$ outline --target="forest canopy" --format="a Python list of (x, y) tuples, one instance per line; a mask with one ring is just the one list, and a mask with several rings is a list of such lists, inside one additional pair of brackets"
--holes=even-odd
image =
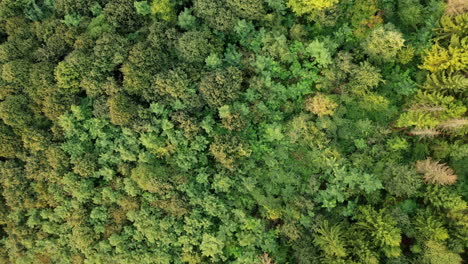
[(457, 264), (468, 258), (468, 1), (457, 0), (47, 0), (0, 0), (0, 263), (37, 264), (200, 264), (204, 263), (261, 264)]

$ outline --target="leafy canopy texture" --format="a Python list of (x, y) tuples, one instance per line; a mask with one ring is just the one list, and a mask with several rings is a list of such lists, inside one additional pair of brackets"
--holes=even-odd
[(288, 5), (292, 10), (294, 12), (298, 15), (300, 16), (302, 15), (311, 13), (318, 10), (322, 10), (333, 6), (339, 2), (339, 0), (288, 0)]
[(444, 164), (441, 164), (428, 158), (428, 159), (422, 161), (418, 161), (416, 164), (417, 171), (423, 174), (424, 180), (428, 183), (444, 185), (451, 185), (455, 183), (457, 179), (457, 175), (455, 175), (452, 169), (448, 167)]
[(0, 0), (0, 263), (25, 264), (459, 264), (466, 258), (468, 239), (468, 146), (467, 142), (468, 126), (468, 26), (467, 1), (453, 0)]

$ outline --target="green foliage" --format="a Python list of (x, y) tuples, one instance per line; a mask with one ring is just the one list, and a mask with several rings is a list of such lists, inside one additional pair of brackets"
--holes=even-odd
[(134, 6), (135, 8), (137, 13), (144, 16), (147, 15), (151, 14), (151, 8), (147, 1), (136, 1), (134, 2)]
[(257, 20), (262, 19), (266, 12), (265, 12), (263, 0), (249, 0), (251, 1), (243, 0), (227, 0), (226, 3), (229, 8), (232, 9), (235, 14), (242, 18), (246, 19)]
[(201, 245), (200, 245), (202, 252), (203, 255), (209, 257), (213, 260), (216, 260), (222, 251), (223, 246), (223, 242), (216, 238), (208, 234), (204, 234), (203, 237)]
[(398, 53), (403, 47), (405, 41), (402, 34), (394, 29), (393, 25), (389, 24), (376, 28), (370, 33), (362, 44), (364, 51), (372, 60), (377, 61), (389, 62), (393, 61)]
[(222, 164), (222, 166), (228, 169), (233, 170), (236, 162), (239, 158), (246, 157), (250, 156), (251, 151), (248, 145), (242, 142), (237, 138), (233, 137), (229, 138), (225, 136), (220, 136), (215, 138), (214, 142), (210, 146), (210, 151), (217, 161)]
[(314, 242), (327, 256), (341, 258), (346, 257), (347, 253), (346, 253), (342, 227), (338, 225), (334, 225), (330, 226), (328, 222), (325, 220), (319, 224), (315, 231), (319, 234), (314, 235)]
[(372, 208), (368, 206), (359, 208), (359, 213), (357, 216), (358, 221), (356, 226), (360, 229), (364, 230), (369, 233), (376, 245), (384, 254), (386, 256), (390, 258), (397, 257), (402, 253), (399, 247), (401, 239), (401, 233), (400, 229), (396, 227), (396, 222), (390, 217), (386, 214), (384, 210), (377, 211)]
[(212, 72), (209, 72), (205, 75), (202, 78), (198, 88), (201, 93), (204, 97), (208, 104), (219, 107), (232, 101), (236, 99), (239, 95), (241, 87), (242, 77), (242, 72), (238, 69), (234, 67), (229, 67), (225, 69), (219, 69)]
[(426, 264), (432, 264), (453, 263), (462, 263), (462, 258), (457, 254), (449, 251), (443, 244), (436, 242), (432, 241), (428, 241), (424, 247), (424, 252), (423, 256), (419, 260), (420, 262)]
[(185, 60), (192, 63), (199, 63), (204, 62), (208, 55), (213, 52), (217, 51), (216, 42), (212, 40), (213, 36), (211, 35), (209, 31), (188, 31), (181, 36), (178, 41), (177, 46), (177, 50), (180, 54), (180, 57)]
[(1, 142), (0, 147), (0, 157), (7, 158), (13, 158), (16, 156), (16, 152), (18, 152), (21, 148), (21, 142), (18, 137), (14, 134), (13, 130), (2, 122), (0, 125), (1, 136), (0, 139)]
[(353, 92), (359, 94), (364, 94), (377, 86), (382, 80), (382, 76), (380, 73), (379, 69), (374, 66), (368, 62), (364, 61), (357, 67), (351, 70), (352, 80), (349, 85)]
[(426, 92), (417, 94), (413, 100), (411, 108), (409, 112), (402, 115), (399, 121), (403, 126), (414, 125), (419, 129), (429, 129), (432, 131), (417, 131), (414, 135), (439, 135), (445, 133), (452, 135), (465, 135), (467, 132), (467, 123), (464, 117), (466, 110), (466, 100), (463, 99), (466, 94), (466, 80), (465, 76), (466, 70), (466, 47), (467, 40), (463, 26), (466, 17), (459, 15), (455, 19), (445, 16), (441, 19), (441, 27), (437, 30), (440, 34), (436, 43), (428, 50), (423, 58), (423, 63), (420, 68), (431, 71), (422, 87)]
[(433, 73), (428, 76), (426, 81), (423, 87), (426, 90), (430, 92), (439, 92), (448, 95), (456, 96), (458, 95), (462, 96), (466, 95), (468, 91), (465, 87), (468, 87), (468, 78), (463, 75), (464, 74), (458, 73), (448, 73), (442, 72), (440, 73)]
[(423, 182), (421, 177), (417, 174), (415, 170), (408, 166), (403, 166), (395, 164), (386, 164), (389, 168), (384, 168), (382, 172), (384, 181), (384, 186), (387, 191), (393, 195), (400, 197), (410, 197), (416, 194), (418, 190), (421, 186)]
[(115, 1), (111, 1), (107, 3), (103, 9), (103, 14), (106, 18), (108, 22), (119, 30), (123, 32), (132, 32), (138, 28), (141, 24), (139, 17), (133, 4), (133, 0), (117, 0)]
[(64, 17), (63, 23), (68, 26), (73, 26), (75, 27), (79, 25), (82, 19), (82, 17), (78, 15), (74, 15), (68, 14)]
[(453, 119), (461, 118), (466, 111), (466, 107), (461, 102), (457, 102), (455, 98), (451, 96), (444, 96), (437, 93), (432, 94), (428, 93), (420, 92), (414, 97), (414, 103), (406, 113), (402, 114), (397, 122), (397, 126), (401, 127), (414, 126), (417, 128), (434, 128), (446, 121)]
[(422, 22), (423, 22), (423, 18), (422, 14), (423, 8), (419, 0), (401, 0), (403, 1), (398, 1), (398, 15), (403, 25), (415, 27)]
[(324, 207), (329, 209), (334, 208), (345, 201), (360, 194), (363, 195), (367, 194), (369, 195), (383, 188), (381, 181), (374, 175), (359, 171), (356, 169), (348, 169), (344, 167), (342, 168), (334, 168), (333, 173), (327, 184), (327, 189), (319, 191), (317, 199), (322, 205)]
[(167, 0), (156, 0), (152, 2), (151, 7), (151, 13), (164, 20), (169, 21), (174, 20), (176, 17), (175, 9), (173, 1)]
[(231, 9), (226, 7), (225, 3), (220, 1), (202, 0), (194, 0), (194, 7), (193, 7), (195, 15), (200, 18), (205, 20), (207, 25), (212, 28), (222, 31), (227, 31), (231, 29), (236, 22), (236, 17)]
[(448, 239), (449, 235), (447, 229), (442, 225), (444, 224), (441, 220), (434, 217), (432, 212), (426, 211), (422, 211), (416, 216), (414, 225), (416, 230), (416, 236), (423, 241), (443, 241)]
[(337, 104), (327, 97), (321, 94), (318, 94), (313, 97), (307, 99), (306, 102), (305, 109), (319, 116), (319, 117), (327, 115), (331, 115), (334, 113), (335, 109), (337, 106)]
[(466, 71), (468, 68), (467, 64), (468, 58), (468, 39), (467, 37), (461, 39), (456, 35), (452, 35), (449, 47), (447, 48), (443, 47), (438, 44), (433, 45), (430, 50), (427, 51), (426, 56), (424, 56), (423, 63), (420, 67), (421, 69), (425, 69), (435, 73), (442, 71), (447, 71), (451, 73), (458, 71)]
[(123, 94), (118, 94), (109, 98), (108, 102), (109, 108), (109, 115), (112, 123), (118, 125), (127, 125), (136, 115), (137, 107), (132, 103), (131, 99)]
[(465, 136), (468, 131), (466, 88), (467, 16), (462, 1), (376, 0), (227, 0), (223, 1), (203, 0), (1, 0), (0, 13), (0, 263), (140, 263), (144, 264), (259, 263), (370, 263), (460, 263), (468, 242), (467, 191), (466, 184), (468, 149)]
[(189, 30), (193, 29), (197, 24), (196, 18), (192, 13), (193, 11), (194, 10), (185, 8), (184, 11), (180, 12), (178, 18), (178, 25), (184, 29)]
[(456, 16), (445, 15), (441, 17), (440, 22), (440, 27), (436, 29), (438, 33), (437, 39), (440, 39), (449, 38), (453, 35), (462, 36), (466, 36), (468, 33), (468, 25), (467, 27), (468, 16), (465, 12), (464, 14), (454, 15)]
[(216, 53), (211, 53), (207, 58), (206, 56), (205, 62), (207, 67), (211, 69), (215, 69), (219, 67), (222, 63), (222, 61)]
[(330, 52), (328, 50), (325, 46), (325, 43), (321, 42), (317, 40), (314, 40), (307, 46), (305, 50), (310, 56), (314, 58), (314, 59), (320, 67), (325, 67), (330, 64), (332, 63), (331, 56)]
[(131, 175), (131, 179), (135, 181), (138, 186), (143, 190), (152, 193), (156, 193), (161, 195), (174, 187), (167, 183), (168, 170), (161, 166), (154, 166), (145, 164), (141, 164), (132, 170)]
[(355, 28), (354, 32), (354, 36), (358, 38), (362, 38), (366, 36), (370, 30), (381, 24), (383, 21), (381, 14), (379, 12), (378, 1), (374, 0), (370, 1), (364, 0), (357, 0), (351, 8), (349, 12), (351, 16), (350, 21), (353, 28)]

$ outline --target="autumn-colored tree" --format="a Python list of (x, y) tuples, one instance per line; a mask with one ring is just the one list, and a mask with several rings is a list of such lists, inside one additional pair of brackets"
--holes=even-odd
[(328, 97), (322, 94), (316, 94), (316, 95), (307, 99), (305, 103), (305, 108), (306, 110), (315, 114), (320, 117), (328, 115), (333, 115), (334, 112), (338, 105), (332, 100)]
[(419, 173), (423, 174), (423, 177), (426, 183), (445, 185), (450, 185), (454, 184), (457, 180), (457, 176), (451, 168), (444, 164), (442, 164), (429, 158), (427, 159), (416, 162), (416, 168)]
[(362, 44), (365, 53), (368, 54), (371, 59), (375, 61), (382, 61), (386, 62), (394, 60), (398, 53), (403, 47), (405, 41), (402, 34), (400, 32), (396, 31), (394, 26), (390, 24), (385, 25), (376, 28), (370, 33)]
[(447, 70), (450, 74), (457, 71), (466, 71), (468, 68), (468, 52), (465, 50), (468, 50), (468, 38), (461, 39), (456, 35), (452, 35), (452, 39), (448, 48), (443, 47), (438, 44), (433, 45), (430, 50), (427, 51), (423, 59), (423, 63), (420, 68), (428, 70), (434, 73)]

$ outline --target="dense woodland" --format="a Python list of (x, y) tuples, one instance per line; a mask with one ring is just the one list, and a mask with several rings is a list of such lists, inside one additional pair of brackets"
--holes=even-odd
[(245, 264), (458, 264), (467, 258), (468, 239), (468, 2), (463, 0), (222, 0), (0, 0), (0, 263), (37, 264), (183, 264), (222, 263)]

